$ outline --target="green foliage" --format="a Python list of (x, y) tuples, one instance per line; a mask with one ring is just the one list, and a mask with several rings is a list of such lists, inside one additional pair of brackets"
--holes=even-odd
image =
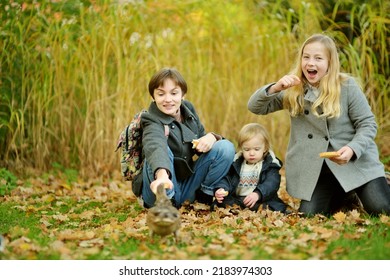
[(8, 170), (4, 168), (0, 168), (0, 196), (11, 193), (10, 192), (10, 191), (17, 187), (17, 177), (12, 173)]
[(77, 170), (73, 169), (66, 168), (57, 162), (55, 162), (51, 165), (53, 166), (53, 171), (57, 176), (59, 175), (65, 177), (65, 179), (68, 184), (72, 184), (73, 182), (77, 182), (79, 175)]

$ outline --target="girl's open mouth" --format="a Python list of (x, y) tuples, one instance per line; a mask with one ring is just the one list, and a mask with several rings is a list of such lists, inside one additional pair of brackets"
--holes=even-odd
[(307, 70), (308, 75), (310, 78), (314, 78), (316, 75), (317, 74), (317, 70)]

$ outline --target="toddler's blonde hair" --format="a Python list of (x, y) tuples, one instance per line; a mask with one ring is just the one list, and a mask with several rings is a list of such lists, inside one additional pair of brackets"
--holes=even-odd
[(249, 123), (245, 125), (241, 128), (241, 129), (238, 136), (238, 147), (241, 152), (242, 150), (242, 145), (247, 141), (259, 135), (262, 137), (264, 142), (265, 148), (264, 157), (268, 153), (271, 148), (269, 135), (265, 127), (262, 125), (258, 123)]

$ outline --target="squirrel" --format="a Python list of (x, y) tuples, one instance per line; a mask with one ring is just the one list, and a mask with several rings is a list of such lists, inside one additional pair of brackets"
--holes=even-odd
[(178, 237), (179, 231), (181, 224), (181, 217), (180, 213), (177, 208), (173, 206), (169, 198), (167, 197), (164, 184), (160, 184), (157, 188), (156, 193), (156, 201), (154, 206), (148, 210), (146, 218), (146, 222), (149, 228), (150, 232), (150, 236), (159, 235), (163, 237), (168, 236), (166, 235), (174, 234), (176, 242), (178, 241)]

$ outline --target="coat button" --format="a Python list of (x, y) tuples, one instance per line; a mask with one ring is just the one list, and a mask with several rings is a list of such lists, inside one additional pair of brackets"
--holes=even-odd
[(176, 127), (173, 125), (170, 127), (173, 129)]
[(328, 140), (330, 139), (326, 136), (324, 137), (327, 142)]
[(308, 138), (311, 139), (313, 138), (313, 135), (312, 134), (308, 134)]
[(309, 110), (304, 110), (304, 114), (307, 115), (309, 114)]

